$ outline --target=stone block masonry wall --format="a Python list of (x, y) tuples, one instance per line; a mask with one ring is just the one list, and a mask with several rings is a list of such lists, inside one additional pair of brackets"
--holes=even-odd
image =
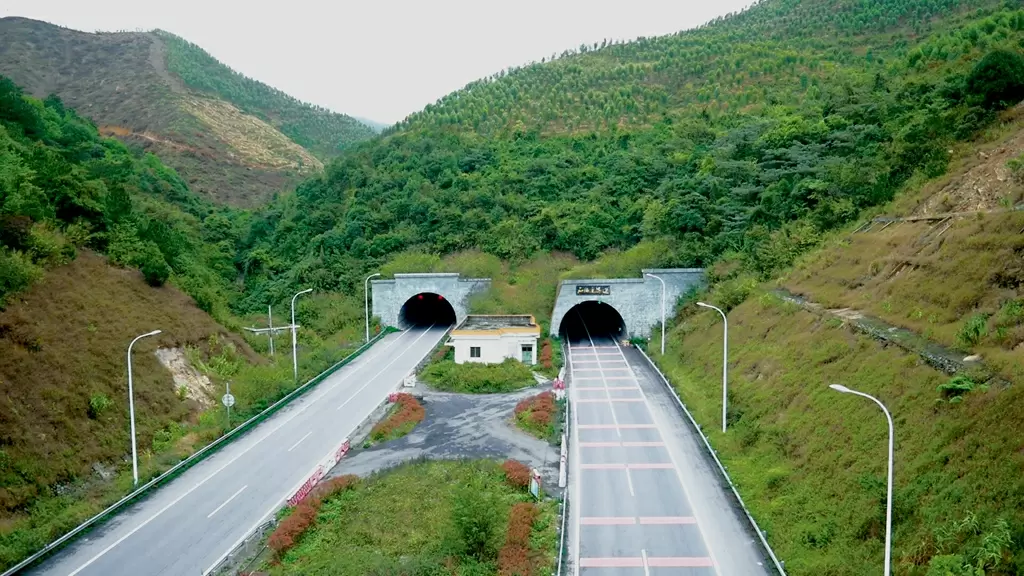
[[(550, 335), (557, 335), (563, 318), (576, 305), (586, 301), (600, 301), (613, 307), (622, 317), (629, 337), (648, 337), (653, 327), (661, 322), (661, 301), (662, 285), (657, 279), (646, 277), (647, 273), (657, 275), (665, 282), (666, 294), (666, 317), (671, 318), (675, 313), (678, 299), (691, 288), (704, 286), (705, 278), (704, 269), (645, 269), (641, 278), (613, 279), (564, 280), (560, 283), (549, 331)], [(607, 286), (611, 292), (606, 295), (577, 295), (578, 286), (600, 287)]]
[(490, 278), (470, 279), (462, 279), (458, 273), (410, 273), (406, 274), (395, 274), (394, 280), (371, 280), (372, 314), (380, 318), (383, 325), (406, 328), (400, 325), (401, 310), (407, 301), (422, 293), (430, 293), (442, 295), (452, 306), (456, 315), (456, 322), (461, 322), (468, 315), (468, 299), (473, 294), (487, 289), (491, 283)]

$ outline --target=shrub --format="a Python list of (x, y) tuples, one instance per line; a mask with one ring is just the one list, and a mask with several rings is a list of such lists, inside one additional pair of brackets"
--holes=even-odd
[(535, 396), (527, 398), (519, 402), (514, 411), (516, 425), (525, 431), (542, 439), (548, 439), (555, 435), (554, 425), (556, 421), (555, 414), (558, 409), (554, 393), (549, 390)]
[(0, 247), (0, 306), (2, 306), (5, 295), (22, 290), (41, 277), (42, 271), (39, 267), (32, 263), (30, 258), (21, 252), (10, 252)]
[(531, 478), (531, 471), (528, 466), (516, 460), (508, 459), (503, 463), (502, 468), (505, 474), (506, 483), (515, 488), (525, 488), (529, 486)]
[(545, 339), (543, 343), (539, 357), (539, 361), (544, 369), (549, 370), (553, 367), (553, 363), (552, 359), (553, 355), (552, 350), (552, 344), (550, 339)]
[(452, 518), (463, 554), (481, 561), (487, 561), (493, 559), (498, 526), (497, 513), (498, 507), (489, 494), (476, 481), (458, 488), (453, 501)]
[(1003, 50), (996, 50), (988, 54), (978, 62), (967, 78), (967, 84), (969, 92), (981, 101), (985, 107), (992, 109), (1003, 109), (1014, 105), (1024, 99), (1024, 59), (1019, 53)]
[(111, 400), (104, 394), (94, 394), (89, 398), (88, 416), (93, 419), (97, 419), (101, 414), (109, 408), (112, 404)]
[(976, 383), (970, 379), (964, 376), (956, 376), (947, 382), (938, 386), (937, 390), (942, 393), (944, 398), (948, 399), (951, 403), (955, 403), (961, 401), (963, 395), (972, 391), (977, 387)]
[(387, 418), (376, 424), (371, 430), (370, 439), (374, 442), (380, 442), (395, 439), (409, 433), (425, 416), (425, 410), (416, 398), (406, 393), (398, 393), (395, 404)]
[(989, 317), (985, 314), (975, 314), (969, 318), (965, 324), (961, 327), (956, 336), (958, 344), (965, 348), (970, 348), (975, 346), (987, 335), (988, 331), (987, 322)]
[(513, 506), (509, 518), (505, 543), (499, 553), (498, 560), (498, 572), (500, 576), (531, 576), (534, 572), (534, 564), (532, 560), (529, 547), (533, 524), (539, 514), (538, 508), (532, 503), (519, 503)]
[(294, 546), (303, 533), (314, 523), (323, 501), (329, 497), (354, 487), (360, 479), (353, 475), (345, 475), (327, 481), (319, 485), (296, 506), (290, 514), (281, 520), (269, 538), (267, 544), (279, 560), (285, 552)]
[(164, 257), (155, 244), (150, 242), (145, 245), (143, 250), (135, 262), (144, 276), (146, 282), (151, 286), (158, 287), (163, 285), (170, 276), (171, 270)]
[(507, 359), (503, 363), (490, 365), (478, 363), (457, 364), (450, 360), (432, 364), (423, 371), (423, 379), (438, 389), (448, 391), (466, 393), (492, 393), (507, 392), (533, 385), (535, 382), (529, 367), (514, 359)]

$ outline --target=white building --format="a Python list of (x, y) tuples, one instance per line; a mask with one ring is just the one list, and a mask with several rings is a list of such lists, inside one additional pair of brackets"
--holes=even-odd
[(460, 364), (468, 362), (488, 363), (500, 363), (509, 358), (515, 359), (532, 366), (537, 363), (538, 340), (540, 336), (540, 328), (532, 315), (468, 315), (465, 320), (452, 331), (447, 345), (454, 347), (455, 363)]

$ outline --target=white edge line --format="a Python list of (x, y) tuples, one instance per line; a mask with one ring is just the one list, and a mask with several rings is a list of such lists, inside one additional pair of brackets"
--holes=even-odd
[(245, 485), (236, 492), (207, 516), (207, 519), (209, 519), (223, 508), (229, 503), (243, 491), (248, 487)]
[(312, 430), (308, 432), (288, 449), (287, 452), (290, 452), (302, 442), (312, 434)]
[[(282, 421), (275, 427), (209, 475), (164, 507), (83, 564), (67, 576), (74, 576), (95, 562), (101, 557), (147, 525), (208, 481), (246, 454), (253, 448), (258, 445), (275, 432), (302, 413), (325, 394), (350, 376), (355, 371), (351, 371), (330, 387), (317, 396), (309, 396), (306, 403)], [(392, 343), (397, 342), (402, 335), (392, 341)]]
[[(574, 536), (572, 543), (573, 551), (572, 561), (573, 565), (573, 575), (578, 576), (580, 571), (581, 529), (581, 514), (579, 502), (582, 500), (579, 467), (580, 462), (579, 449), (579, 431), (578, 414), (576, 409), (575, 402), (570, 402), (572, 415), (572, 433), (573, 437), (572, 448), (572, 461), (570, 469), (573, 479), (573, 495), (577, 501), (572, 504), (572, 513), (575, 527)], [(571, 340), (566, 333), (566, 342), (569, 360), (569, 375), (572, 388), (571, 393), (578, 394), (575, 387), (574, 369), (572, 365), (572, 349)]]
[[(337, 410), (341, 410), (343, 408), (350, 402), (376, 378), (379, 376), (402, 357), (402, 355), (396, 355), (394, 358), (373, 376), (367, 379), (367, 382), (344, 402), (338, 406)], [(426, 335), (430, 332), (434, 325), (430, 325), (432, 326), (426, 330), (412, 342), (409, 346), (413, 346), (421, 340)]]
[[(234, 550), (243, 542), (262, 524), (287, 501), (288, 496), (296, 492), (301, 485), (305, 482), (320, 465), (319, 460), (310, 470), (307, 474), (301, 477), (298, 483), (276, 502), (220, 556), (205, 570), (203, 571), (202, 576), (209, 576), (217, 566), (221, 562)], [(352, 429), (353, 432), (370, 414), (366, 414)], [(432, 348), (427, 351), (424, 357), (430, 353)], [(371, 408), (371, 412), (376, 406)], [(405, 330), (402, 334), (407, 333)]]
[(645, 576), (649, 576), (648, 560), (647, 557), (646, 549), (642, 549), (641, 554), (644, 571)]

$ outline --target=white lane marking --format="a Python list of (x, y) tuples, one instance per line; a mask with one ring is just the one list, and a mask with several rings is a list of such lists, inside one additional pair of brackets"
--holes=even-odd
[[(279, 424), (249, 446), (177, 498), (154, 514), (93, 557), (67, 576), (74, 576), (95, 562), (101, 557), (147, 525), (190, 494), (257, 446), (282, 427), (301, 414), (323, 396), (350, 376), (354, 370), (344, 376), (322, 393), (312, 399), (279, 423)], [(383, 348), (381, 352), (399, 340), (405, 334), (404, 332)]]
[(631, 479), (631, 475), (628, 466), (625, 471), (629, 490), (631, 496), (635, 496), (634, 486)]
[[(338, 406), (337, 410), (341, 410), (376, 378), (402, 357), (401, 355), (397, 355), (379, 371), (373, 376), (369, 378), (365, 384), (354, 393), (344, 402)], [(410, 344), (410, 348), (414, 345), (433, 329), (434, 324), (433, 324)]]
[(642, 549), (642, 560), (644, 571), (645, 576), (649, 576), (649, 572), (647, 556), (646, 549)]
[[(288, 495), (295, 493), (298, 489), (308, 478), (319, 465), (317, 464), (305, 475), (299, 479), (298, 483), (281, 498), (277, 501), (259, 517), (255, 523), (248, 529), (220, 556), (203, 572), (203, 576), (207, 576), (234, 550), (244, 541), (262, 524), (286, 502)], [(360, 423), (370, 415), (368, 414), (359, 420)], [(357, 423), (353, 430), (359, 425)]]
[[(615, 411), (614, 405), (611, 401), (611, 397), (606, 377), (599, 357), (597, 361), (598, 365), (597, 371), (600, 371), (601, 378), (605, 391), (606, 396), (609, 402), (609, 409), (610, 409), (617, 436), (621, 437), (622, 435)], [(576, 311), (586, 332), (592, 348), (596, 348), (590, 333), (581, 315)]]
[(312, 431), (309, 431), (301, 438), (290, 447), (286, 452), (290, 452), (302, 442), (312, 434)]
[(245, 485), (231, 496), (223, 503), (210, 513), (207, 517), (208, 519), (210, 518), (223, 508), (243, 491), (248, 487)]
[(666, 449), (674, 470), (679, 481), (681, 490), (688, 506), (697, 522), (698, 532), (701, 536), (702, 541), (712, 562), (715, 574), (720, 576), (719, 565), (715, 556), (714, 552), (708, 544), (708, 541), (701, 527), (703, 524), (697, 511), (691, 504), (691, 500), (687, 491), (681, 470), (667, 442), (668, 437), (663, 433), (652, 409), (649, 400), (625, 355), (621, 348), (616, 340), (612, 339), (619, 353), (630, 368), (630, 372), (633, 376), (638, 386), (640, 393), (644, 400), (644, 405), (651, 417), (652, 421), (657, 427), (658, 434), (666, 444)]

